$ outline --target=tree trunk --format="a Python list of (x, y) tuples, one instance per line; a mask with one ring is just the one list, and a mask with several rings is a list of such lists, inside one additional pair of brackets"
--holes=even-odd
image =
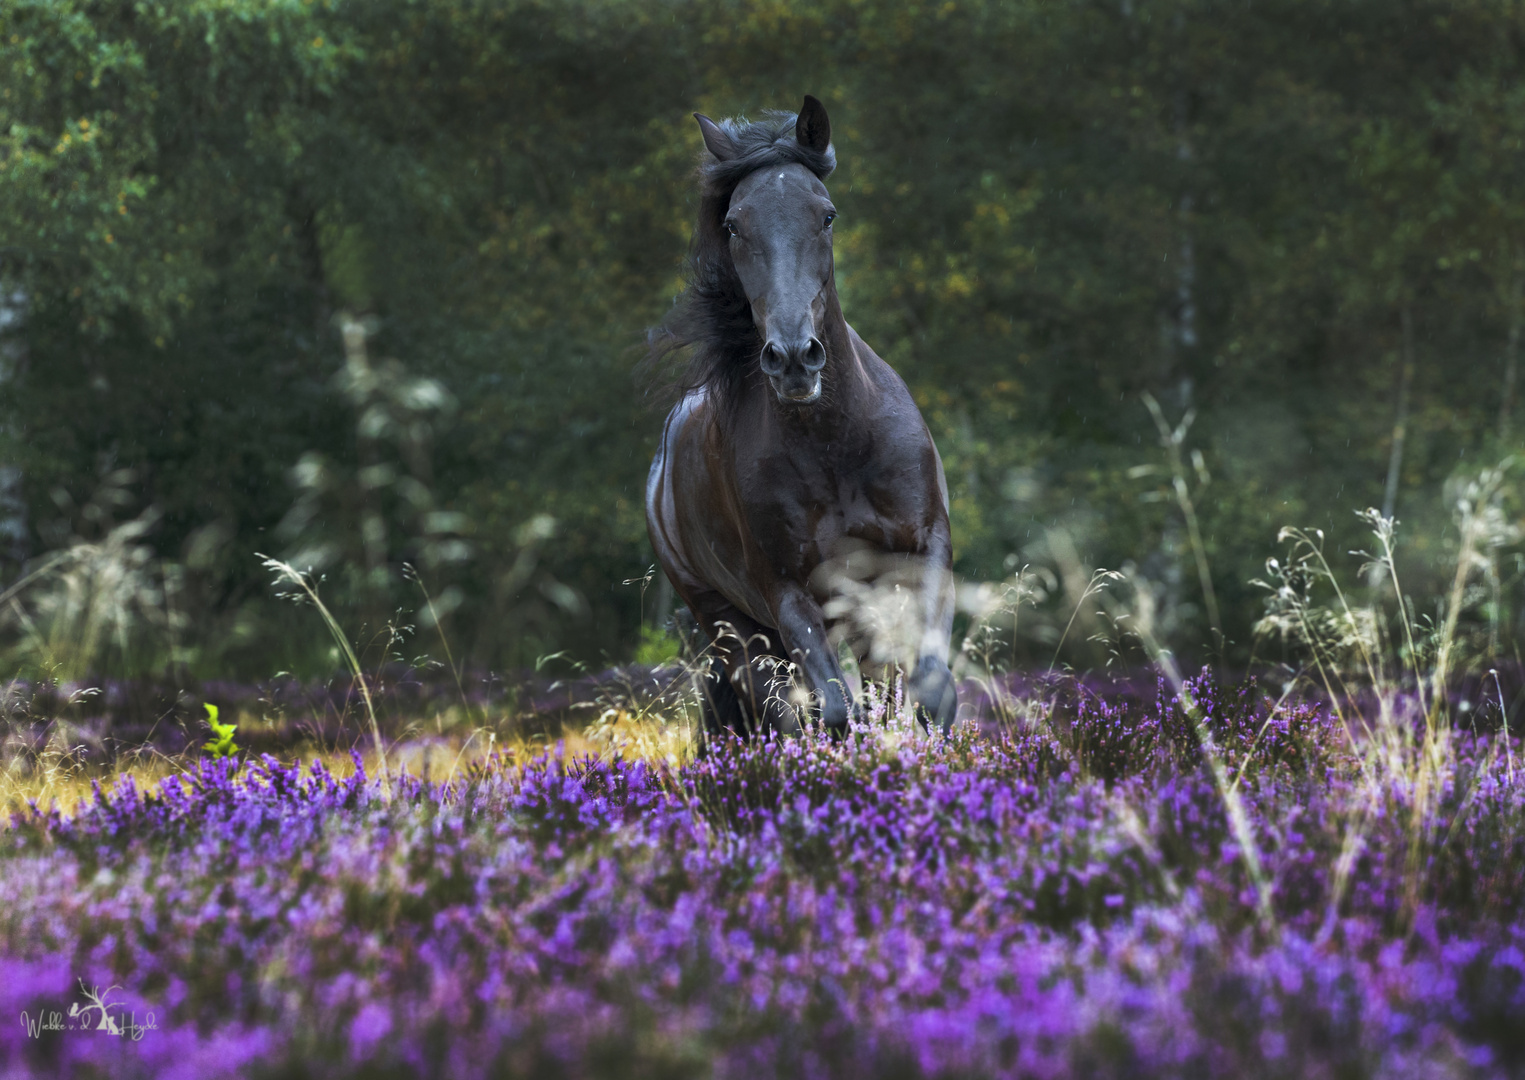
[(341, 325), (351, 401), (356, 413), (357, 475), (362, 543), (369, 584), (378, 591), (384, 589), (387, 581), (388, 553), (388, 536), (376, 489), (384, 483), (375, 475), (382, 465), (375, 437), (367, 432), (366, 418), (370, 410), (378, 404), (378, 393), (368, 357), (365, 326), (359, 320), (345, 315)]
[(1405, 300), (1400, 310), (1401, 332), (1401, 350), (1399, 380), (1388, 471), (1382, 507), (1382, 516), (1391, 519), (1395, 513), (1405, 445), (1410, 403), (1410, 394), (1415, 365), (1412, 324), (1411, 303)]
[(1525, 272), (1522, 272), (1521, 260), (1517, 251), (1514, 262), (1509, 315), (1509, 329), (1506, 343), (1504, 377), (1500, 401), (1498, 427), (1500, 444), (1507, 444), (1510, 438), (1517, 379), (1518, 350), (1522, 327), (1522, 292), (1525, 288)]
[(661, 632), (666, 632), (666, 625), (671, 615), (674, 604), (674, 592), (671, 584), (665, 573), (658, 568), (655, 593), (648, 614), (644, 613), (647, 622)]
[[(0, 559), (14, 563), (17, 568), (24, 566), (29, 553), (29, 530), (22, 488), (23, 475), (20, 467), (12, 462), (0, 463)], [(24, 359), (24, 339), (21, 335), (27, 304), (27, 294), (0, 282), (0, 385), (18, 378)]]
[(295, 223), (298, 250), (312, 305), (313, 350), (319, 355), (333, 328), (333, 312), (331, 294), (326, 275), (316, 204), (301, 190), (288, 191), (287, 208), (288, 218)]
[(1198, 343), (1194, 230), (1194, 197), (1192, 179), (1194, 149), (1191, 138), (1192, 103), (1191, 88), (1184, 73), (1189, 72), (1185, 14), (1178, 13), (1175, 20), (1176, 47), (1181, 74), (1174, 96), (1173, 124), (1180, 178), (1177, 206), (1179, 238), (1176, 290), (1176, 342), (1178, 351), (1184, 354), (1195, 348)]

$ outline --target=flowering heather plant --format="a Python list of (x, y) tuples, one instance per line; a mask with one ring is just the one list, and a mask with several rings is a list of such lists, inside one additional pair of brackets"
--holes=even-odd
[[(499, 754), (441, 783), (394, 775), (390, 800), (360, 766), (343, 778), (316, 764), (208, 759), (149, 793), (125, 779), (71, 816), (31, 806), (0, 837), (0, 1075), (11, 1076), (1120, 1077), (1525, 1076), (1525, 784), (1506, 771), (1495, 734), (1455, 732), (1439, 790), (1427, 798), (1418, 907), (1408, 903), (1413, 794), (1395, 774), (1374, 787), (1337, 719), (1317, 704), (1273, 705), (1252, 686), (1223, 690), (1205, 676), (1187, 682), (1195, 721), (1172, 690), (1124, 702), (1078, 693), (1042, 723), (988, 736), (966, 724), (947, 739), (926, 739), (892, 700), (846, 737), (719, 745), (681, 766), (545, 756), (523, 764)], [(1271, 893), (1269, 922), (1198, 740), (1206, 729), (1243, 802)], [(111, 1015), (120, 1035), (94, 1029), (96, 1015)], [(67, 1030), (71, 1004), (92, 1030)]]

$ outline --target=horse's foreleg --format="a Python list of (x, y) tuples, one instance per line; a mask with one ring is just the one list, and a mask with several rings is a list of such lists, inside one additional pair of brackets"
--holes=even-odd
[(802, 586), (788, 585), (776, 601), (778, 628), (787, 656), (800, 670), (806, 685), (813, 694), (821, 718), (828, 728), (841, 731), (856, 714), (857, 707), (847, 680), (838, 660), (836, 648), (829, 642), (823, 614), (818, 603)]
[[(799, 723), (786, 699), (787, 687), (784, 682), (783, 655), (777, 631), (763, 627), (717, 595), (710, 604), (701, 603), (700, 621), (711, 640), (714, 653), (709, 679), (716, 703), (735, 702), (736, 724), (717, 716), (721, 724), (743, 736), (769, 730), (782, 734), (799, 734)], [(722, 688), (717, 680), (725, 680)]]
[(923, 608), (922, 638), (910, 684), (911, 695), (929, 731), (934, 725), (945, 734), (951, 729), (957, 709), (956, 684), (948, 665), (954, 607), (954, 585), (949, 563), (947, 536), (938, 535), (922, 565), (921, 595)]
[(911, 679), (911, 697), (918, 707), (923, 723), (930, 729), (935, 725), (944, 735), (951, 729), (957, 709), (956, 684), (946, 661), (938, 656), (924, 655), (919, 658)]
[(730, 678), (730, 673), (724, 658), (718, 655), (711, 658), (699, 683), (701, 698), (701, 712), (704, 724), (704, 734), (707, 739), (721, 736), (727, 732), (743, 738), (751, 734), (751, 718), (743, 707)]

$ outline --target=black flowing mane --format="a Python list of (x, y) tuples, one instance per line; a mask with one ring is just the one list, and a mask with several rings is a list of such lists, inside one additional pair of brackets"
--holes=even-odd
[[(689, 258), (688, 285), (665, 322), (648, 333), (647, 366), (660, 397), (669, 400), (701, 387), (706, 388), (723, 414), (736, 399), (743, 380), (754, 367), (748, 361), (759, 354), (763, 346), (753, 320), (748, 299), (733, 266), (723, 225), (735, 187), (747, 176), (761, 168), (800, 163), (824, 182), (836, 166), (834, 151), (829, 145), (823, 153), (802, 145), (793, 137), (798, 114), (769, 110), (759, 122), (734, 117), (718, 124), (740, 152), (724, 162), (707, 153), (699, 168), (701, 201)], [(670, 358), (688, 348), (688, 359), (671, 375), (664, 371)]]

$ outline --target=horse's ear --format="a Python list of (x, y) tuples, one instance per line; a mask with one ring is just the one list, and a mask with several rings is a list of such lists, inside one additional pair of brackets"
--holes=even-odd
[(801, 145), (822, 154), (830, 147), (830, 123), (824, 106), (816, 97), (806, 94), (795, 127), (796, 141)]
[(737, 157), (739, 152), (732, 139), (716, 124), (708, 117), (697, 112), (693, 114), (701, 130), (702, 136), (707, 149), (717, 160), (724, 162)]

